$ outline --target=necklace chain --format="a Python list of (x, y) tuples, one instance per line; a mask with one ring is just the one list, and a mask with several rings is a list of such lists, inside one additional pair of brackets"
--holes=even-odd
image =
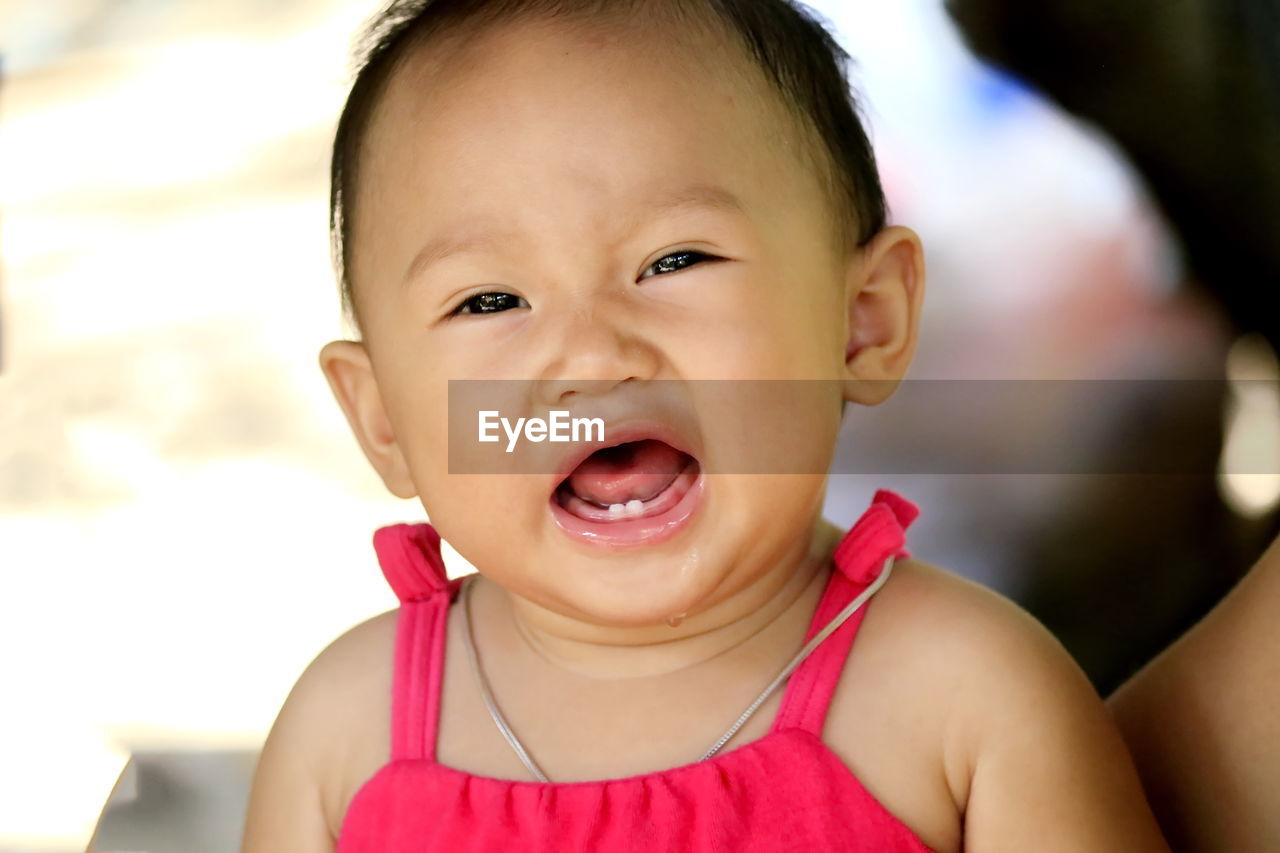
[[(890, 555), (877, 577), (829, 622), (813, 636), (757, 697), (736, 721), (697, 761), (703, 761), (715, 755), (742, 727), (768, 698), (817, 647), (824, 640), (851, 616), (886, 582), (893, 567), (894, 558)], [(540, 783), (549, 781), (511, 729), (498, 707), (480, 664), (472, 633), (470, 621), (470, 597), (475, 575), (464, 581), (463, 599), (461, 611), (464, 643), (470, 663), (489, 713), (501, 733), (526, 768)]]

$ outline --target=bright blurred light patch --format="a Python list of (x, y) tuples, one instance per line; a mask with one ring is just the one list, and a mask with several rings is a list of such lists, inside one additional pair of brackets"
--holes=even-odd
[(0, 190), (3, 206), (5, 372), (0, 376), (5, 432), (0, 474), (0, 674), (0, 850), (83, 849), (132, 746), (257, 747), (300, 669), (336, 634), (395, 603), (374, 561), (368, 535), (380, 524), (421, 518), (421, 508), (386, 497), (351, 440), (315, 364), (316, 349), (340, 329), (326, 234), (326, 144), (348, 83), (346, 53), (355, 23), (372, 9), (366, 2), (317, 2), (298, 7), (287, 22), (245, 3), (168, 5), (150, 12), (134, 4), (36, 1), (25, 18), (0, 4), (6, 76), (0, 94)]
[[(29, 709), (7, 722), (7, 730), (0, 732), (0, 752), (4, 757), (4, 767), (0, 775), (0, 850), (66, 849), (85, 846), (104, 804), (104, 791), (109, 793), (128, 760), (128, 753), (107, 743), (96, 727), (85, 725), (82, 712), (76, 709), (61, 711), (40, 701), (40, 697), (8, 697), (6, 702), (22, 699)], [(31, 737), (32, 733), (56, 731), (56, 738)], [(94, 697), (87, 695), (80, 701), (91, 704)]]
[(1227, 372), (1231, 390), (1225, 413), (1225, 438), (1218, 477), (1220, 491), (1228, 505), (1238, 514), (1247, 517), (1259, 517), (1271, 511), (1280, 501), (1280, 472), (1280, 464), (1280, 366), (1275, 353), (1262, 335), (1252, 334), (1241, 337), (1234, 343), (1228, 355)]
[(7, 122), (0, 173), (8, 200), (18, 203), (53, 197), (118, 193), (125, 199), (148, 191), (173, 189), (194, 180), (233, 174), (261, 155), (263, 149), (307, 127), (330, 124), (343, 93), (342, 39), (329, 24), (284, 38), (260, 41), (225, 37), (196, 37), (148, 48), (135, 48), (116, 62), (118, 78), (111, 86), (88, 96), (32, 105), (12, 124)]

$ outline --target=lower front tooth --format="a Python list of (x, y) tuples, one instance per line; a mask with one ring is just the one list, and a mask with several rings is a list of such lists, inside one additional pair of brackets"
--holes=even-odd
[(626, 503), (625, 507), (627, 514), (634, 515), (640, 514), (643, 510), (643, 503), (638, 499), (632, 499)]
[(623, 514), (626, 509), (625, 505), (621, 503), (617, 503), (609, 505), (609, 512), (611, 516), (618, 516)]

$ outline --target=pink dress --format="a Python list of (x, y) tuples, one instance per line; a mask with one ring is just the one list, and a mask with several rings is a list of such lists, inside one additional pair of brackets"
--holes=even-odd
[[(777, 717), (766, 736), (700, 762), (626, 778), (566, 783), (508, 780), (479, 776), (435, 762), (447, 612), (463, 579), (447, 580), (439, 549), (439, 536), (429, 524), (401, 524), (377, 530), (373, 541), (384, 573), (402, 603), (398, 617), (393, 694), (391, 759), (361, 787), (348, 807), (337, 843), (337, 853), (397, 853), (401, 851), (679, 851), (928, 851), (913, 832), (880, 804), (821, 739), (826, 710), (869, 601), (816, 647), (789, 677)], [(833, 570), (810, 625), (808, 637), (812, 637), (877, 576), (888, 556), (907, 556), (904, 530), (919, 513), (916, 505), (883, 488), (835, 549)]]

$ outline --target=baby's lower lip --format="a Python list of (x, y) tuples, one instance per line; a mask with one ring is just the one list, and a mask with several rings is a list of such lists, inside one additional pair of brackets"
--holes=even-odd
[(551, 512), (557, 526), (572, 539), (614, 549), (658, 543), (670, 538), (683, 528), (701, 501), (703, 482), (700, 469), (696, 462), (675, 478), (663, 492), (649, 501), (639, 515), (619, 515), (597, 508), (586, 509), (578, 508), (581, 515), (566, 509), (554, 493), (550, 499)]

